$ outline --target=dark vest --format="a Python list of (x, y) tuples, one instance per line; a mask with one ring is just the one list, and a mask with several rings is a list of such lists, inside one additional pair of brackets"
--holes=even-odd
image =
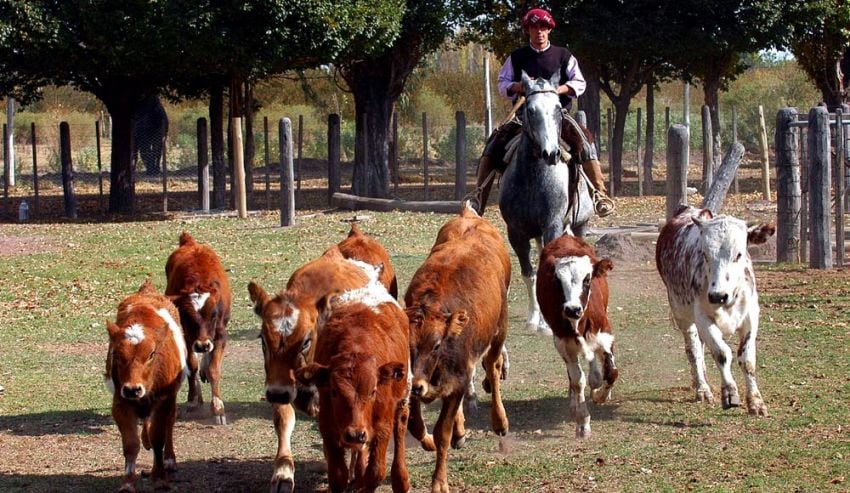
[[(542, 78), (549, 79), (555, 72), (560, 72), (559, 85), (568, 82), (567, 71), (568, 63), (572, 55), (567, 48), (551, 45), (549, 49), (541, 53), (537, 52), (528, 45), (513, 51), (510, 56), (514, 75), (513, 80), (519, 82), (523, 70), (531, 78)], [(561, 103), (563, 108), (570, 109), (573, 99), (565, 95), (560, 95)]]

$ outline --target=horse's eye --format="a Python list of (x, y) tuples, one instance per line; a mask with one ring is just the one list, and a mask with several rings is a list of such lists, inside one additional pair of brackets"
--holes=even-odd
[(742, 258), (742, 254), (740, 253), (739, 252), (735, 259), (735, 262), (737, 262)]

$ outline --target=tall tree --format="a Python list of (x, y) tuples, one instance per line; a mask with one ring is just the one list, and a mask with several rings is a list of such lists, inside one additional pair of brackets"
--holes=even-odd
[(404, 89), (408, 78), (424, 57), (439, 48), (451, 35), (456, 24), (451, 3), (443, 0), (407, 1), (399, 36), (384, 49), (369, 51), (354, 43), (337, 61), (336, 65), (348, 88), (354, 96), (356, 122), (355, 159), (352, 183), (353, 194), (372, 197), (386, 197), (389, 193), (389, 135), (394, 105)]
[(697, 80), (703, 85), (704, 101), (710, 111), (713, 139), (714, 170), (719, 166), (722, 156), (720, 133), (719, 94), (747, 68), (744, 55), (777, 45), (786, 33), (785, 26), (789, 4), (802, 3), (795, 0), (719, 0), (708, 2), (701, 0), (681, 0), (675, 3), (674, 17), (676, 21), (679, 52), (673, 55), (671, 62), (680, 70), (684, 80)]
[(38, 98), (38, 88), (48, 84), (71, 85), (94, 94), (105, 104), (113, 119), (113, 136), (111, 164), (110, 212), (132, 213), (134, 204), (134, 172), (131, 160), (132, 116), (137, 106), (145, 97), (175, 89), (184, 95), (196, 93), (201, 80), (204, 88), (216, 86), (211, 81), (224, 81), (241, 92), (241, 83), (233, 82), (280, 72), (290, 68), (319, 64), (332, 58), (357, 38), (362, 45), (391, 41), (397, 35), (400, 0), (315, 0), (308, 2), (293, 0), (261, 0), (217, 2), (210, 0), (158, 0), (143, 2), (131, 0), (0, 0), (0, 93), (12, 94), (24, 100)]
[[(795, 4), (791, 10), (792, 15), (787, 16), (792, 26), (793, 36), (790, 36), (788, 46), (800, 65), (816, 85), (829, 109), (833, 112), (842, 102), (842, 96), (847, 97), (845, 93), (850, 75), (842, 73), (846, 70), (850, 73), (850, 0), (818, 0)], [(842, 69), (842, 59), (846, 67)]]

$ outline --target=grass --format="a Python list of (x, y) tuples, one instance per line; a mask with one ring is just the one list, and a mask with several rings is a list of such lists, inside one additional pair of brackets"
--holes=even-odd
[[(502, 388), (512, 432), (502, 439), (489, 432), (489, 397), (481, 393), (479, 413), (467, 415), (469, 433), (466, 448), (450, 451), (449, 481), (455, 491), (846, 491), (850, 486), (846, 465), (850, 451), (850, 341), (847, 334), (850, 281), (845, 271), (815, 272), (796, 266), (759, 266), (757, 274), (762, 302), (762, 322), (759, 337), (759, 383), (772, 416), (764, 419), (749, 418), (744, 410), (694, 403), (681, 338), (669, 321), (663, 286), (648, 259), (617, 260), (611, 275), (611, 315), (617, 339), (617, 360), (621, 373), (610, 404), (590, 406), (593, 437), (577, 442), (568, 414), (566, 369), (548, 339), (524, 332), (525, 291), (515, 262), (511, 294), (510, 375)], [(20, 241), (28, 254), (2, 257), (0, 265), (0, 386), (0, 491), (104, 491), (116, 489), (123, 464), (118, 433), (112, 421), (101, 377), (107, 341), (104, 320), (114, 319), (117, 303), (150, 276), (158, 289), (164, 289), (164, 263), (183, 229), (217, 249), (232, 279), (234, 306), (224, 367), (223, 394), (230, 425), (215, 428), (208, 417), (178, 420), (175, 442), (180, 470), (172, 484), (177, 491), (267, 491), (276, 446), (268, 403), (261, 402), (263, 371), (256, 323), (245, 286), (252, 279), (272, 290), (281, 287), (296, 268), (345, 236), (351, 212), (299, 216), (297, 228), (279, 229), (276, 214), (242, 220), (189, 218), (125, 223), (2, 225), (3, 242)], [(407, 213), (370, 213), (361, 228), (379, 239), (391, 253), (402, 292), (427, 253), (446, 215)], [(299, 415), (293, 441), (299, 491), (324, 491), (327, 487), (316, 422)], [(434, 458), (409, 442), (407, 459), (415, 492), (428, 490)], [(718, 396), (719, 374), (710, 364), (709, 378)], [(139, 459), (142, 470), (150, 468), (151, 454), (143, 451)], [(425, 419), (432, 425), (438, 408), (432, 404)], [(503, 226), (492, 209), (487, 216)], [(740, 386), (744, 385), (739, 370), (733, 370)]]

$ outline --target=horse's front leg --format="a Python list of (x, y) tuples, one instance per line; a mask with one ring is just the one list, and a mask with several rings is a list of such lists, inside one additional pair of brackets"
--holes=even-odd
[[(527, 238), (522, 238), (517, 234), (512, 232), (509, 227), (508, 235), (510, 243), (517, 256), (521, 269), (522, 277), (527, 289), (528, 305), (526, 324), (526, 329), (532, 332), (539, 332), (546, 335), (551, 335), (551, 330), (542, 318), (536, 296), (536, 272), (531, 263), (531, 251), (530, 242)], [(540, 244), (538, 240), (538, 248)]]

